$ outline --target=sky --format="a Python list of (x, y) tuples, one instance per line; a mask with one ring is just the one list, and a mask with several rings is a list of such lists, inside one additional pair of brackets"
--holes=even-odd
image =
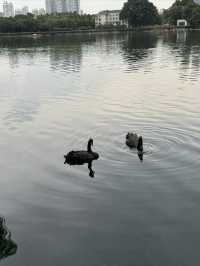
[[(123, 3), (127, 0), (80, 0), (81, 2), (81, 10), (83, 10), (85, 14), (86, 13), (95, 13), (102, 10), (109, 9), (121, 9), (123, 5)], [(26, 5), (29, 6), (30, 10), (34, 8), (43, 7), (45, 7), (45, 0), (9, 0), (7, 1), (12, 1), (15, 7), (19, 8)], [(158, 9), (167, 8), (175, 1), (173, 0), (149, 0), (152, 2), (156, 5)], [(3, 0), (0, 0), (0, 10), (2, 10), (2, 6)]]

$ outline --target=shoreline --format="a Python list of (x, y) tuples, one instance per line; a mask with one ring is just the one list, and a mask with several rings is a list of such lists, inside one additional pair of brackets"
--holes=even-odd
[(200, 28), (196, 29), (192, 28), (183, 28), (168, 26), (149, 26), (145, 27), (142, 27), (130, 29), (115, 29), (111, 28), (105, 29), (98, 29), (78, 30), (64, 30), (60, 31), (56, 30), (55, 31), (37, 32), (20, 32), (4, 33), (0, 33), (0, 37), (8, 37), (27, 36), (37, 37), (42, 36), (61, 35), (66, 34), (84, 34), (109, 33), (113, 34), (117, 33), (130, 32), (149, 31), (172, 31), (183, 30), (196, 31), (200, 31)]

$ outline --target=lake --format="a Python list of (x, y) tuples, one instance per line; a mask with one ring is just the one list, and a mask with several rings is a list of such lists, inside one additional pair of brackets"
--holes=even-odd
[[(199, 248), (200, 236), (200, 49), (200, 32), (181, 32), (146, 33), (59, 35), (52, 36), (0, 37), (0, 167), (1, 171), (0, 184), (0, 263), (4, 266), (73, 266), (185, 266), (198, 265), (200, 258)], [(94, 179), (89, 176), (88, 165), (76, 166), (64, 165), (63, 155), (72, 150), (86, 149), (89, 137), (94, 139), (93, 150), (100, 154), (99, 160), (93, 162), (92, 169), (95, 173)], [(145, 153), (142, 161), (138, 158), (137, 151), (126, 146), (125, 137), (128, 132), (135, 132), (143, 136)]]

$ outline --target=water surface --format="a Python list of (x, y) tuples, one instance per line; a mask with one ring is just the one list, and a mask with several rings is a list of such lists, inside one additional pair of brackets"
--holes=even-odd
[[(38, 37), (0, 38), (0, 167), (1, 171), (0, 186), (0, 215), (5, 218), (5, 223), (12, 236), (11, 241), (17, 245), (15, 252), (5, 253), (4, 238), (0, 236), (0, 255), (1, 265), (18, 266), (63, 266), (67, 265), (82, 266), (172, 266), (197, 265), (200, 259), (199, 247), (200, 231), (200, 143), (199, 139), (200, 135), (200, 33), (149, 33), (131, 34), (111, 34)], [(93, 163), (95, 178), (90, 178), (87, 165), (70, 167), (64, 165), (63, 154), (73, 149), (85, 149), (90, 136), (94, 139), (94, 150), (99, 152), (101, 158)], [(144, 161), (140, 162), (135, 150), (130, 150), (125, 144), (125, 136), (129, 130), (143, 135), (145, 152)]]

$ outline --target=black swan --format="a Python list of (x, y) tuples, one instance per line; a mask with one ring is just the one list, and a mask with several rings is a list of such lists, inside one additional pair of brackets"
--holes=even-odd
[(14, 255), (16, 254), (17, 250), (17, 245), (11, 238), (11, 233), (8, 229), (6, 225), (4, 217), (1, 217), (0, 215), (0, 261), (4, 259), (9, 256)]
[(137, 134), (129, 133), (128, 133), (126, 137), (126, 142), (127, 146), (129, 146), (131, 148), (137, 148), (138, 152), (143, 152), (143, 140), (142, 136), (138, 136)]
[(87, 149), (87, 151), (81, 150), (83, 151), (72, 151), (70, 152), (66, 155), (64, 155), (65, 160), (64, 164), (75, 165), (81, 165), (86, 163), (90, 163), (91, 161), (96, 160), (99, 158), (99, 154), (95, 152), (93, 152), (91, 148), (93, 145), (93, 139), (89, 139)]

